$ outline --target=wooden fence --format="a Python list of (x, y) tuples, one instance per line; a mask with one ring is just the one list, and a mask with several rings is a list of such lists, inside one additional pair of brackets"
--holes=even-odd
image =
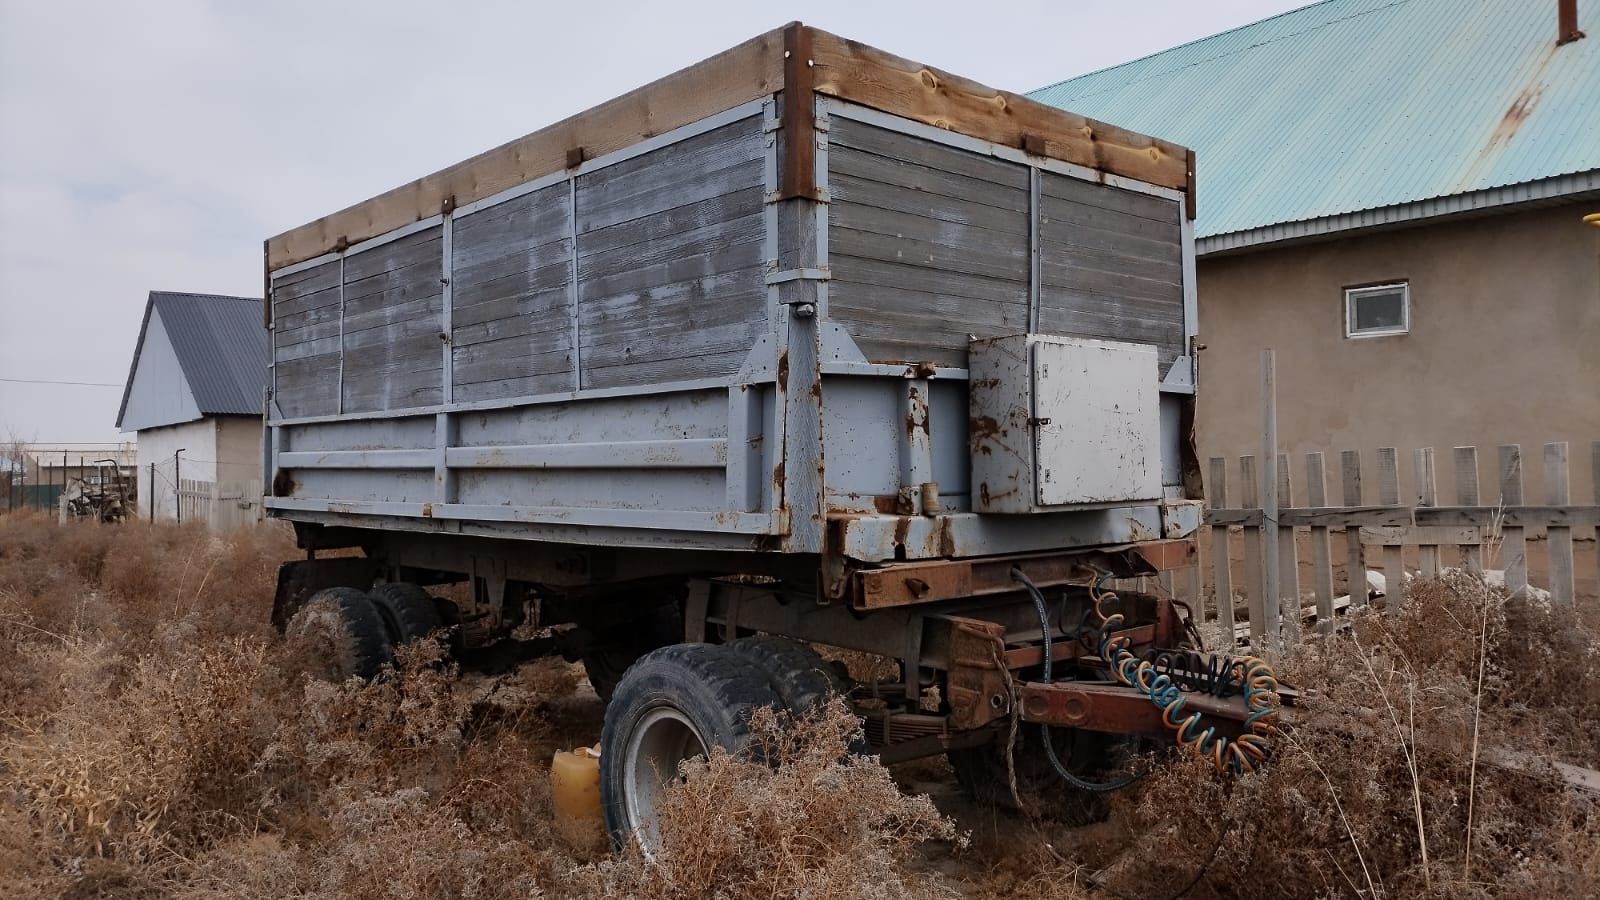
[(178, 508), (180, 521), (204, 521), (215, 531), (222, 532), (233, 530), (261, 520), (261, 481), (248, 481), (227, 483), (182, 479), (178, 491)]
[[(1368, 462), (1354, 449), (1338, 456), (1338, 504), (1328, 490), (1329, 460), (1322, 452), (1307, 453), (1295, 479), (1286, 454), (1259, 468), (1255, 456), (1209, 459), (1205, 524), (1209, 529), (1209, 560), (1202, 559), (1193, 571), (1167, 579), (1167, 587), (1203, 614), (1204, 595), (1214, 597), (1216, 619), (1222, 630), (1272, 649), (1292, 645), (1303, 621), (1300, 546), (1308, 546), (1314, 618), (1318, 630), (1330, 630), (1343, 606), (1367, 603), (1369, 567), (1375, 562), (1384, 574), (1386, 603), (1403, 602), (1407, 556), (1420, 576), (1437, 575), (1445, 566), (1504, 569), (1507, 586), (1514, 591), (1528, 587), (1527, 542), (1531, 529), (1545, 532), (1549, 590), (1553, 602), (1571, 604), (1576, 594), (1574, 527), (1589, 538), (1600, 523), (1600, 440), (1588, 447), (1595, 483), (1593, 504), (1572, 505), (1569, 487), (1569, 448), (1566, 442), (1543, 445), (1543, 491), (1525, 493), (1521, 445), (1497, 447), (1490, 491), (1481, 490), (1479, 453), (1476, 447), (1455, 447), (1451, 454), (1456, 486), (1453, 505), (1439, 502), (1436, 451), (1426, 447), (1411, 452), (1414, 491), (1401, 495), (1401, 453), (1384, 447)], [(1234, 568), (1234, 538), (1242, 544), (1242, 569)], [(1232, 599), (1242, 594), (1245, 600), (1243, 623)], [(1335, 560), (1343, 562), (1344, 577), (1335, 582)], [(1230, 494), (1230, 469), (1236, 473), (1236, 493)], [(1456, 559), (1443, 548), (1456, 548)]]

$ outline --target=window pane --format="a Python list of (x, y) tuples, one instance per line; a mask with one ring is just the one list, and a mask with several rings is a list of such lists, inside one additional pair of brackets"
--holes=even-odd
[(1372, 293), (1356, 294), (1352, 299), (1354, 306), (1354, 331), (1384, 330), (1398, 329), (1404, 327), (1404, 293), (1399, 290)]

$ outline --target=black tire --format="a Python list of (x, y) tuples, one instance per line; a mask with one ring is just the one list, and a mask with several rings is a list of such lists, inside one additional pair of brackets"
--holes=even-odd
[(289, 621), (285, 630), (288, 640), (307, 642), (323, 641), (323, 657), (315, 661), (321, 668), (321, 673), (333, 680), (342, 680), (353, 676), (368, 679), (376, 676), (385, 665), (393, 662), (392, 646), (386, 625), (373, 600), (364, 592), (349, 587), (332, 587), (314, 593)]
[(737, 755), (750, 745), (749, 717), (757, 707), (779, 708), (780, 702), (763, 670), (724, 646), (705, 644), (680, 644), (656, 649), (638, 660), (621, 680), (606, 710), (602, 739), (600, 791), (606, 826), (616, 847), (626, 846), (638, 826), (641, 845), (649, 856), (657, 840), (650, 827), (652, 805), (661, 787), (676, 777), (677, 763), (717, 746)]
[[(979, 747), (952, 751), (947, 755), (959, 783), (977, 802), (1077, 826), (1102, 821), (1109, 813), (1109, 793), (1084, 790), (1061, 780), (1045, 753), (1041, 728), (1035, 723), (1019, 723), (1013, 757), (1017, 786), (1015, 798), (1011, 791), (1005, 753), (1010, 729), (1002, 729), (995, 741)], [(1093, 782), (1107, 782), (1116, 777), (1115, 768), (1128, 744), (1125, 739), (1112, 735), (1067, 728), (1054, 728), (1049, 731), (1059, 759), (1071, 773)]]
[(637, 621), (596, 634), (582, 658), (588, 680), (602, 701), (610, 702), (621, 679), (630, 666), (646, 654), (659, 648), (682, 643), (685, 636), (681, 608), (676, 601), (650, 607)]
[(411, 583), (387, 583), (374, 588), (369, 594), (388, 627), (391, 642), (397, 647), (426, 637), (442, 625), (435, 601), (423, 588)]
[(728, 648), (761, 668), (767, 675), (774, 689), (789, 712), (797, 716), (802, 715), (823, 704), (833, 695), (847, 696), (851, 687), (829, 663), (825, 661), (810, 647), (797, 641), (775, 636), (756, 636), (737, 639), (726, 644)]

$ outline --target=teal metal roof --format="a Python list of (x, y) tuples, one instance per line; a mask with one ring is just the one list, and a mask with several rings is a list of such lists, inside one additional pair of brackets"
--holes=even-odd
[[(1579, 23), (1591, 36), (1557, 48), (1556, 0), (1328, 0), (1034, 92), (1033, 99), (1191, 147), (1197, 155), (1197, 235), (1216, 249), (1218, 236), (1343, 215), (1344, 228), (1376, 223), (1346, 214), (1500, 189), (1564, 176), (1559, 193), (1600, 187), (1600, 0), (1579, 0)], [(1502, 203), (1552, 194), (1520, 191)]]

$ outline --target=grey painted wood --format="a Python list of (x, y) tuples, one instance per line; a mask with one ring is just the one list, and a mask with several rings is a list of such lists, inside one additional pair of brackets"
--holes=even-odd
[(361, 252), (346, 255), (344, 265), (344, 298), (342, 411), (351, 413), (422, 406), (443, 402), (443, 380), (441, 348), (443, 291), (443, 254), (442, 227), (435, 226)]
[(757, 115), (576, 179), (577, 347), (584, 387), (606, 387), (734, 373), (767, 325), (762, 177), (763, 132)]
[(1023, 331), (1028, 328), (1029, 248), (1029, 181), (1027, 167), (844, 119), (833, 122), (829, 131), (828, 182), (831, 202), (828, 209), (829, 314), (846, 327), (869, 359), (886, 362), (923, 361), (964, 366), (969, 335), (992, 336)]
[(473, 401), (560, 390), (570, 385), (572, 359), (567, 294), (571, 273), (571, 219), (569, 187), (561, 182), (455, 219), (452, 237), (451, 381), (454, 399)]
[(913, 163), (958, 175), (1024, 191), (1029, 187), (1026, 167), (870, 125), (850, 118), (837, 117), (832, 119), (828, 138), (831, 164), (843, 152), (849, 150), (864, 151), (882, 158)]
[(1176, 202), (1045, 172), (1041, 180), (1040, 259), (1041, 300), (1040, 328), (1047, 332), (1156, 344), (1163, 369), (1185, 351), (1180, 208)]

